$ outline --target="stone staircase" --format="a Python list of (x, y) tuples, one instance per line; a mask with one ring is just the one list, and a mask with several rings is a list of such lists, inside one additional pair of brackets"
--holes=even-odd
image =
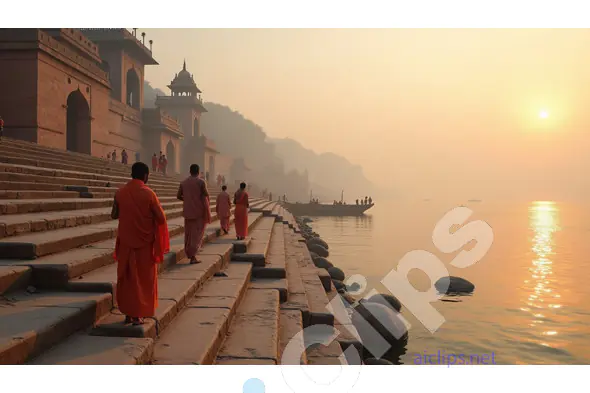
[[(274, 202), (253, 198), (249, 215), (249, 237), (243, 241), (235, 241), (235, 229), (223, 236), (212, 205), (212, 223), (207, 227), (203, 247), (199, 254), (203, 264), (190, 265), (184, 255), (182, 205), (175, 197), (180, 177), (151, 174), (149, 185), (157, 194), (166, 213), (171, 240), (171, 248), (159, 270), (159, 294), (156, 315), (141, 326), (124, 325), (115, 301), (116, 265), (112, 257), (118, 222), (109, 218), (114, 192), (129, 180), (130, 166), (102, 159), (3, 138), (0, 142), (0, 364), (280, 364), (283, 349), (304, 327), (314, 324), (334, 325), (334, 316), (326, 310), (330, 295), (335, 293), (330, 280), (315, 267), (297, 229), (294, 217)], [(301, 364), (334, 364), (347, 345), (358, 344), (353, 337), (345, 337), (346, 329), (339, 329), (342, 333), (332, 345), (304, 350), (303, 338), (295, 343), (301, 347)], [(214, 201), (217, 190), (210, 190)]]

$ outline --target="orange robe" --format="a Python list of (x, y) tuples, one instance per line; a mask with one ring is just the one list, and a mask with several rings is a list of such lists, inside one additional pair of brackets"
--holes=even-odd
[(206, 225), (211, 222), (211, 215), (209, 197), (203, 197), (207, 192), (206, 184), (201, 178), (190, 176), (182, 182), (179, 189), (179, 194), (182, 195), (183, 205), (185, 251), (185, 256), (190, 259), (194, 258), (201, 247), (205, 231)]
[(247, 191), (237, 191), (234, 198), (235, 206), (235, 220), (236, 236), (245, 238), (248, 234), (248, 213), (249, 197)]
[(223, 230), (227, 232), (229, 231), (231, 211), (231, 205), (230, 196), (224, 191), (217, 195), (216, 204), (216, 209), (217, 215), (220, 221), (220, 225)]
[(117, 191), (115, 198), (119, 208), (119, 222), (114, 257), (118, 264), (117, 269), (117, 288), (116, 297), (119, 309), (125, 316), (140, 318), (150, 317), (154, 316), (157, 305), (158, 292), (157, 279), (157, 265), (163, 262), (164, 254), (169, 252), (170, 241), (165, 214), (155, 193), (140, 180), (133, 179)]

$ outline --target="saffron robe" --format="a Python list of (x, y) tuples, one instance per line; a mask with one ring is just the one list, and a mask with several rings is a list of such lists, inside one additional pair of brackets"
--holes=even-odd
[(158, 159), (155, 155), (153, 156), (152, 157), (152, 170), (153, 172), (157, 172), (158, 170)]
[(235, 214), (235, 222), (236, 233), (237, 237), (244, 238), (248, 235), (248, 215), (249, 197), (247, 191), (236, 191), (234, 198), (235, 208), (234, 216)]
[(216, 204), (216, 212), (218, 217), (220, 221), (221, 228), (226, 231), (229, 231), (231, 211), (231, 203), (230, 196), (224, 191), (217, 195)]
[(133, 179), (117, 191), (115, 198), (119, 208), (119, 222), (114, 257), (118, 264), (117, 269), (117, 288), (116, 297), (119, 310), (124, 314), (131, 317), (142, 318), (154, 316), (157, 305), (158, 292), (157, 279), (157, 265), (163, 262), (164, 254), (168, 252), (170, 246), (168, 229), (165, 214), (155, 193), (140, 180)]
[(211, 222), (210, 204), (206, 185), (202, 178), (190, 176), (180, 184), (179, 194), (182, 195), (183, 205), (183, 216), (185, 220), (185, 233), (184, 231), (185, 256), (190, 259), (194, 258), (202, 244), (206, 225)]

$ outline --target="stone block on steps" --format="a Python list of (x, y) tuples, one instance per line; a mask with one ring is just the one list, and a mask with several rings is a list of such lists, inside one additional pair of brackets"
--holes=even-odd
[(153, 354), (154, 340), (147, 338), (106, 337), (92, 336), (82, 333), (77, 333), (66, 340), (58, 344), (38, 357), (26, 363), (32, 365), (135, 365), (148, 364), (151, 360)]
[[(307, 359), (303, 331), (302, 313), (298, 310), (289, 310), (281, 309), (280, 313), (279, 330), (280, 334), (279, 351), (279, 359), (278, 364), (283, 365), (303, 365), (307, 364)], [(289, 353), (300, 354), (299, 358), (295, 360), (295, 355), (289, 355)], [(289, 351), (286, 356), (283, 356), (287, 347), (289, 345)]]
[(32, 273), (32, 269), (26, 266), (0, 266), (0, 295), (17, 290), (26, 288), (31, 281)]
[(273, 290), (253, 290), (249, 289), (244, 298), (231, 325), (227, 336), (217, 356), (218, 361), (227, 361), (231, 359), (256, 360), (269, 360), (278, 363), (278, 349), (279, 335), (278, 331), (279, 315), (279, 301), (278, 292)]
[(81, 294), (62, 292), (48, 292), (46, 293), (18, 293), (5, 296), (0, 302), (0, 364), (22, 364), (46, 350), (75, 332), (91, 325), (109, 311), (112, 306), (112, 296), (108, 294)]
[(262, 278), (252, 278), (250, 285), (250, 289), (256, 289), (267, 290), (269, 289), (278, 291), (279, 295), (280, 303), (285, 303), (288, 299), (288, 292), (286, 279)]
[(251, 241), (246, 253), (236, 254), (233, 255), (232, 260), (243, 262), (251, 262), (254, 266), (265, 267), (272, 236), (272, 231), (274, 220), (272, 217), (264, 217), (255, 225), (254, 229), (250, 233)]
[(212, 277), (188, 303), (186, 308), (177, 317), (156, 344), (154, 355), (154, 364), (178, 365), (183, 364), (212, 364), (227, 333), (232, 319), (246, 291), (251, 272), (251, 264), (246, 263), (232, 264), (224, 271), (226, 277)]

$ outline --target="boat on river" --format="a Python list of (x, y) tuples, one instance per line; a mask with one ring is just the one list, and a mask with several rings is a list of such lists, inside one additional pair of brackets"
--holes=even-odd
[(297, 203), (281, 202), (282, 206), (294, 215), (297, 216), (361, 216), (374, 205), (374, 203), (368, 204), (332, 204), (310, 203)]

